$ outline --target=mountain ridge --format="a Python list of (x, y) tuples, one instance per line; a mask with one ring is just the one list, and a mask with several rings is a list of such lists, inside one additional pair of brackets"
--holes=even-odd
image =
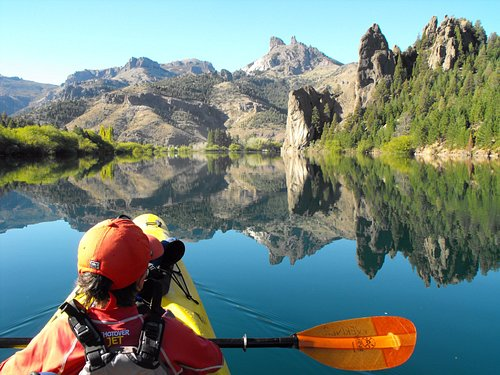
[(175, 145), (205, 142), (207, 133), (216, 129), (227, 131), (231, 137), (247, 144), (256, 138), (283, 142), (286, 131), (286, 116), (289, 111), (288, 93), (306, 86), (313, 86), (322, 96), (326, 89), (335, 100), (322, 110), (328, 110), (328, 122), (336, 115), (340, 124), (358, 108), (364, 109), (375, 97), (377, 83), (384, 81), (391, 82), (396, 73), (400, 81), (410, 77), (418, 56), (416, 45), (425, 46), (422, 58), (433, 69), (446, 69), (465, 48), (458, 40), (476, 42), (477, 36), (471, 37), (469, 33), (481, 30), (472, 28), (468, 20), (446, 17), (438, 27), (434, 16), (424, 28), (422, 40), (417, 36), (415, 44), (402, 53), (396, 45), (391, 51), (378, 24), (373, 24), (361, 38), (358, 63), (343, 64), (325, 55), (315, 48), (299, 42), (293, 37), (288, 45), (276, 36), (270, 38), (268, 53), (239, 70), (232, 73), (226, 70), (216, 71), (210, 63), (194, 59), (162, 64), (146, 58), (132, 58), (123, 67), (104, 70), (75, 72), (66, 83), (52, 91), (25, 111), (21, 116), (33, 123), (51, 123), (61, 128), (82, 128), (96, 130), (101, 126), (113, 127), (117, 140), (153, 143), (159, 145)]
[(196, 74), (210, 73), (215, 71), (211, 63), (206, 61), (202, 61), (197, 59), (189, 59), (179, 60), (161, 64), (153, 60), (146, 57), (138, 57), (140, 58), (131, 57), (123, 67), (114, 67), (103, 69), (77, 71), (69, 76), (63, 84), (80, 83), (91, 80), (100, 79), (116, 80), (125, 82), (129, 84), (136, 84), (157, 81), (163, 79), (191, 73)]
[[(194, 58), (173, 61), (166, 63), (159, 63), (147, 57), (131, 57), (123, 66), (111, 67), (100, 69), (87, 69), (73, 72), (61, 85), (55, 86), (43, 97), (38, 96), (30, 100), (28, 104), (24, 100), (24, 107), (16, 106), (16, 111), (39, 107), (55, 100), (77, 100), (83, 98), (94, 98), (109, 92), (129, 86), (157, 82), (162, 80), (190, 74), (196, 75), (218, 73), (211, 63)], [(271, 66), (275, 77), (281, 75), (296, 76), (312, 70), (318, 66), (330, 66), (337, 67), (343, 65), (336, 60), (330, 58), (315, 48), (299, 42), (293, 36), (291, 42), (288, 46), (280, 39), (276, 37), (271, 37), (270, 52), (274, 53), (270, 57), (266, 55), (246, 65), (255, 67), (248, 70), (250, 75), (261, 73), (261, 66)], [(232, 74), (224, 69), (219, 72), (232, 77)], [(278, 64), (273, 58), (277, 52), (280, 56)], [(244, 67), (236, 72), (247, 74)], [(6, 110), (0, 106), (0, 112)], [(9, 111), (9, 115), (15, 112)]]

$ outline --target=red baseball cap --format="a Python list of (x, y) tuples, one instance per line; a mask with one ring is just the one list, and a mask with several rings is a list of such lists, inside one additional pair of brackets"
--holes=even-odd
[(158, 252), (158, 247), (154, 240), (163, 248), (160, 242), (155, 238), (149, 238), (142, 230), (130, 220), (120, 218), (106, 220), (97, 224), (86, 232), (79, 243), (78, 252), (78, 273), (89, 272), (105, 276), (112, 281), (111, 290), (120, 289), (129, 286), (140, 278), (144, 273), (155, 251)]

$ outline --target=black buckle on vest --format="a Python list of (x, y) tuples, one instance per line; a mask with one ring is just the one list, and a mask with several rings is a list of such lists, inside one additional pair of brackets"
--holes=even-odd
[(141, 333), (136, 357), (137, 359), (136, 363), (145, 368), (154, 369), (160, 365), (159, 358), (164, 328), (164, 322), (160, 315), (152, 313), (150, 315), (146, 316)]
[(94, 371), (105, 366), (107, 364), (103, 359), (102, 355), (106, 353), (104, 347), (96, 346), (85, 347), (85, 354), (87, 361), (90, 365), (90, 371)]
[(80, 324), (77, 320), (76, 318), (72, 317), (68, 318), (74, 321), (70, 324), (72, 324), (72, 328), (77, 338), (80, 342), (91, 342), (94, 338), (90, 329), (88, 326)]

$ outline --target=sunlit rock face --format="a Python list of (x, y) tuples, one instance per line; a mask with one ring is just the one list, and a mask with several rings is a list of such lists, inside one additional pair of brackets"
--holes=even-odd
[(361, 39), (359, 50), (358, 77), (358, 86), (357, 97), (360, 104), (364, 105), (370, 98), (372, 90), (375, 84), (384, 78), (391, 79), (394, 73), (396, 63), (394, 53), (389, 49), (387, 41), (378, 24), (373, 24), (363, 36)]
[(441, 67), (444, 71), (452, 69), (459, 57), (460, 53), (466, 52), (471, 45), (475, 49), (479, 43), (471, 23), (465, 19), (457, 19), (453, 17), (448, 18), (447, 15), (439, 26), (437, 24), (437, 19), (434, 15), (422, 31), (422, 42), (424, 47), (429, 49), (428, 65), (434, 69)]
[[(338, 93), (338, 102), (326, 91), (319, 93), (313, 88), (308, 86), (289, 92), (288, 112), (285, 141), (282, 149), (283, 153), (294, 152), (302, 150), (309, 146), (311, 142), (320, 138), (324, 124), (331, 122), (334, 112), (340, 121), (344, 115), (353, 111), (355, 104), (364, 106), (369, 102), (376, 84), (382, 80), (391, 81), (394, 74), (396, 60), (393, 51), (389, 49), (388, 44), (378, 25), (374, 23), (361, 39), (359, 51), (359, 62), (354, 73), (354, 83), (352, 89), (345, 85), (345, 90)], [(318, 108), (319, 126), (314, 124), (313, 115), (314, 108)], [(281, 47), (280, 42), (271, 40), (271, 49)], [(345, 75), (346, 81), (350, 81), (349, 75)], [(344, 102), (346, 97), (350, 98), (349, 103)], [(348, 94), (353, 91), (353, 95)]]
[[(291, 91), (289, 95), (287, 121), (285, 135), (285, 141), (282, 148), (283, 153), (293, 152), (302, 150), (308, 146), (313, 141), (320, 138), (323, 126), (325, 122), (330, 122), (334, 112), (335, 100), (327, 90), (320, 93), (310, 86), (306, 86), (297, 90)], [(316, 109), (318, 118), (314, 121), (313, 117), (313, 110)]]

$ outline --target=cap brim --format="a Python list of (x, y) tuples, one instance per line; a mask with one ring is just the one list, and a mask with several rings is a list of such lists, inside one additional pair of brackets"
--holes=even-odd
[(157, 259), (163, 255), (164, 253), (164, 249), (162, 244), (157, 238), (150, 234), (145, 234), (148, 238), (150, 246), (151, 252), (151, 260), (153, 260)]

